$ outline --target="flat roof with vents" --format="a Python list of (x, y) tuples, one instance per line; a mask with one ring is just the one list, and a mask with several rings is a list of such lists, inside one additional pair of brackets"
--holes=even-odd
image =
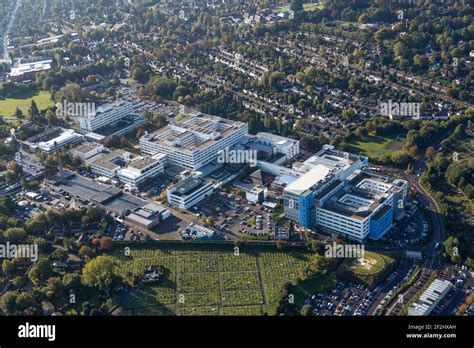
[(425, 315), (429, 315), (431, 312), (444, 297), (450, 291), (453, 286), (449, 281), (441, 279), (435, 279), (427, 289), (423, 293), (417, 301), (410, 306), (408, 311), (408, 315), (421, 316)]
[(165, 147), (174, 148), (191, 151), (204, 148), (209, 146), (223, 138), (230, 135), (244, 127), (245, 123), (239, 121), (235, 121), (215, 116), (207, 115), (200, 113), (193, 113), (179, 120), (172, 120), (170, 124), (152, 133), (142, 137), (143, 140), (158, 144)]
[(331, 172), (331, 169), (323, 165), (317, 164), (309, 171), (289, 184), (285, 190), (294, 193), (299, 194), (303, 193), (318, 184), (324, 181)]

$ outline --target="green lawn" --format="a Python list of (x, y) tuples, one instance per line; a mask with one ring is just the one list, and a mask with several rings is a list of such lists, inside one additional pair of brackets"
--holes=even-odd
[(354, 264), (355, 260), (348, 261), (351, 266), (351, 268), (355, 273), (362, 274), (377, 274), (385, 268), (385, 262), (381, 255), (376, 253), (370, 252), (365, 251), (364, 259), (367, 261), (367, 266), (360, 265), (358, 264)]
[[(321, 9), (325, 6), (324, 5), (323, 3), (307, 3), (303, 4), (304, 11), (312, 11), (316, 10)], [(290, 11), (290, 4), (282, 6), (276, 8), (277, 11), (287, 12)]]
[(358, 265), (354, 265), (354, 259), (350, 259), (346, 261), (347, 270), (349, 271), (344, 273), (342, 279), (365, 284), (370, 287), (374, 286), (384, 279), (392, 271), (396, 264), (396, 255), (390, 255), (365, 251), (365, 256), (376, 262), (369, 267), (365, 267)]
[(7, 121), (16, 122), (16, 118), (12, 116), (14, 113), (17, 107), (26, 115), (31, 105), (31, 101), (34, 99), (37, 105), (39, 110), (45, 109), (53, 105), (53, 102), (51, 101), (49, 92), (45, 91), (40, 91), (35, 94), (27, 96), (23, 98), (8, 98), (4, 100), (0, 100), (0, 116), (4, 118)]
[(249, 225), (253, 227), (255, 227), (256, 223), (256, 216), (253, 216), (251, 217), (245, 222)]
[(324, 292), (330, 291), (335, 288), (337, 284), (337, 280), (335, 274), (326, 274), (328, 275), (316, 276), (301, 282), (294, 286), (290, 292), (295, 295), (295, 304), (300, 307), (302, 306), (305, 299), (314, 294)]
[(353, 141), (350, 144), (349, 152), (352, 152), (367, 156), (370, 158), (376, 158), (380, 156), (385, 154), (389, 154), (394, 151), (399, 150), (402, 148), (404, 140), (403, 138), (399, 139), (386, 137), (376, 136), (369, 136), (361, 138), (357, 138)]
[(113, 254), (119, 274), (124, 275), (129, 271), (140, 276), (149, 265), (162, 265), (165, 270), (165, 278), (159, 283), (143, 285), (133, 291), (133, 297), (122, 303), (125, 312), (142, 315), (250, 315), (275, 314), (283, 284), (288, 281), (294, 283), (309, 259), (309, 254), (304, 251), (277, 251), (274, 246), (255, 248), (241, 246), (239, 256), (234, 255), (234, 245), (205, 244), (201, 245), (172, 244), (160, 244), (131, 247), (131, 257), (127, 258), (123, 254), (123, 248), (118, 247)]

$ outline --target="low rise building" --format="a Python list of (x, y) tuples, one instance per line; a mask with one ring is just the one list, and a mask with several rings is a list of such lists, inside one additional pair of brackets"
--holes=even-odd
[(35, 136), (25, 141), (24, 145), (28, 146), (32, 152), (42, 152), (48, 154), (52, 154), (55, 150), (55, 142), (59, 149), (70, 144), (78, 142), (82, 142), (84, 139), (83, 135), (81, 135), (70, 129), (65, 129), (57, 127), (46, 131)]
[(271, 146), (275, 154), (281, 154), (285, 155), (288, 160), (296, 156), (300, 153), (300, 141), (277, 135), (269, 133), (261, 132), (254, 136), (257, 142)]
[(73, 158), (80, 160), (83, 165), (89, 164), (91, 162), (97, 159), (105, 150), (104, 146), (102, 144), (92, 143), (85, 143), (71, 150), (70, 152)]
[(166, 155), (158, 154), (151, 157), (145, 156), (141, 156), (122, 150), (115, 150), (91, 162), (91, 172), (95, 174), (109, 178), (116, 177), (124, 184), (131, 188), (136, 188), (147, 180), (155, 177), (159, 174), (164, 172), (164, 168), (166, 161)]
[(213, 185), (211, 181), (200, 178), (190, 176), (182, 181), (173, 186), (167, 190), (167, 199), (169, 204), (177, 207), (183, 209), (188, 209), (193, 207), (201, 201), (206, 198), (213, 194)]
[(433, 310), (454, 286), (447, 280), (435, 279), (427, 289), (423, 293), (418, 300), (411, 305), (408, 310), (408, 316), (426, 316), (430, 314)]
[(50, 59), (40, 61), (21, 63), (11, 68), (11, 72), (8, 75), (9, 79), (13, 81), (24, 81), (34, 79), (39, 72), (51, 70), (52, 66), (52, 60)]
[(164, 172), (164, 168), (166, 161), (166, 155), (162, 154), (157, 154), (151, 157), (146, 156), (142, 156), (128, 165), (127, 167), (121, 169), (117, 172), (119, 180), (123, 183), (131, 187), (131, 188), (135, 188), (146, 181), (155, 177), (160, 174)]
[(117, 176), (118, 171), (127, 164), (138, 158), (139, 156), (130, 152), (122, 150), (115, 150), (110, 152), (91, 162), (91, 172), (97, 175), (104, 176), (110, 178)]
[(255, 187), (248, 191), (246, 191), (246, 200), (252, 203), (263, 203), (267, 196), (268, 190), (265, 186), (255, 186)]
[(89, 204), (100, 206), (108, 211), (123, 217), (141, 207), (146, 206), (149, 202), (127, 194), (121, 190), (113, 186), (100, 184), (88, 178), (83, 177), (65, 169), (62, 174), (60, 173), (54, 177), (47, 180), (47, 185), (51, 190), (60, 194), (67, 194), (71, 199), (76, 199), (81, 203), (86, 205)]
[(169, 211), (163, 207), (154, 203), (150, 203), (146, 205), (133, 210), (130, 214), (125, 217), (125, 219), (132, 223), (148, 229), (151, 229), (158, 225), (159, 223), (167, 218), (171, 215)]

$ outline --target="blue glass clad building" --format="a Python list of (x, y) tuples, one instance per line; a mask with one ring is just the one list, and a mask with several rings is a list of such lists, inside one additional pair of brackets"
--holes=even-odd
[(314, 192), (310, 192), (306, 195), (302, 195), (298, 197), (299, 201), (299, 220), (300, 226), (307, 228), (311, 228), (313, 224), (314, 220)]
[(381, 209), (371, 218), (370, 225), (370, 230), (369, 237), (373, 239), (379, 239), (387, 230), (391, 228), (393, 220), (393, 214), (394, 210), (392, 206), (386, 205)]

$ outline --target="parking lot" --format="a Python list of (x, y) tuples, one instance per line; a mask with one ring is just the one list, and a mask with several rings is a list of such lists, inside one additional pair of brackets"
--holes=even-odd
[(130, 229), (128, 226), (118, 223), (114, 225), (110, 231), (111, 237), (112, 235), (113, 240), (119, 241), (127, 239), (130, 239)]
[[(473, 291), (474, 285), (474, 279), (465, 266), (460, 267), (454, 266), (450, 266), (439, 273), (438, 277), (449, 281), (453, 284), (453, 288), (433, 311), (433, 315), (453, 315), (458, 311), (460, 306), (466, 299), (469, 294)], [(473, 316), (474, 314), (474, 306), (471, 306), (471, 308), (467, 310), (465, 314)]]
[(375, 299), (377, 292), (369, 289), (367, 286), (360, 284), (356, 284), (349, 282), (339, 282), (335, 289), (330, 292), (321, 293), (314, 295), (307, 299), (304, 304), (310, 304), (313, 309), (313, 314), (317, 316), (360, 316), (367, 315), (368, 311)]
[(267, 239), (272, 237), (274, 224), (271, 209), (255, 204), (250, 204), (242, 197), (231, 194), (220, 192), (201, 204), (198, 209), (192, 210), (195, 214), (208, 216), (213, 218), (215, 222), (214, 227), (224, 234), (228, 234), (236, 236), (246, 237), (265, 238)]
[(429, 225), (426, 218), (423, 214), (416, 214), (410, 218), (400, 223), (383, 238), (392, 241), (392, 246), (396, 247), (417, 246), (423, 245), (427, 239), (429, 234)]

